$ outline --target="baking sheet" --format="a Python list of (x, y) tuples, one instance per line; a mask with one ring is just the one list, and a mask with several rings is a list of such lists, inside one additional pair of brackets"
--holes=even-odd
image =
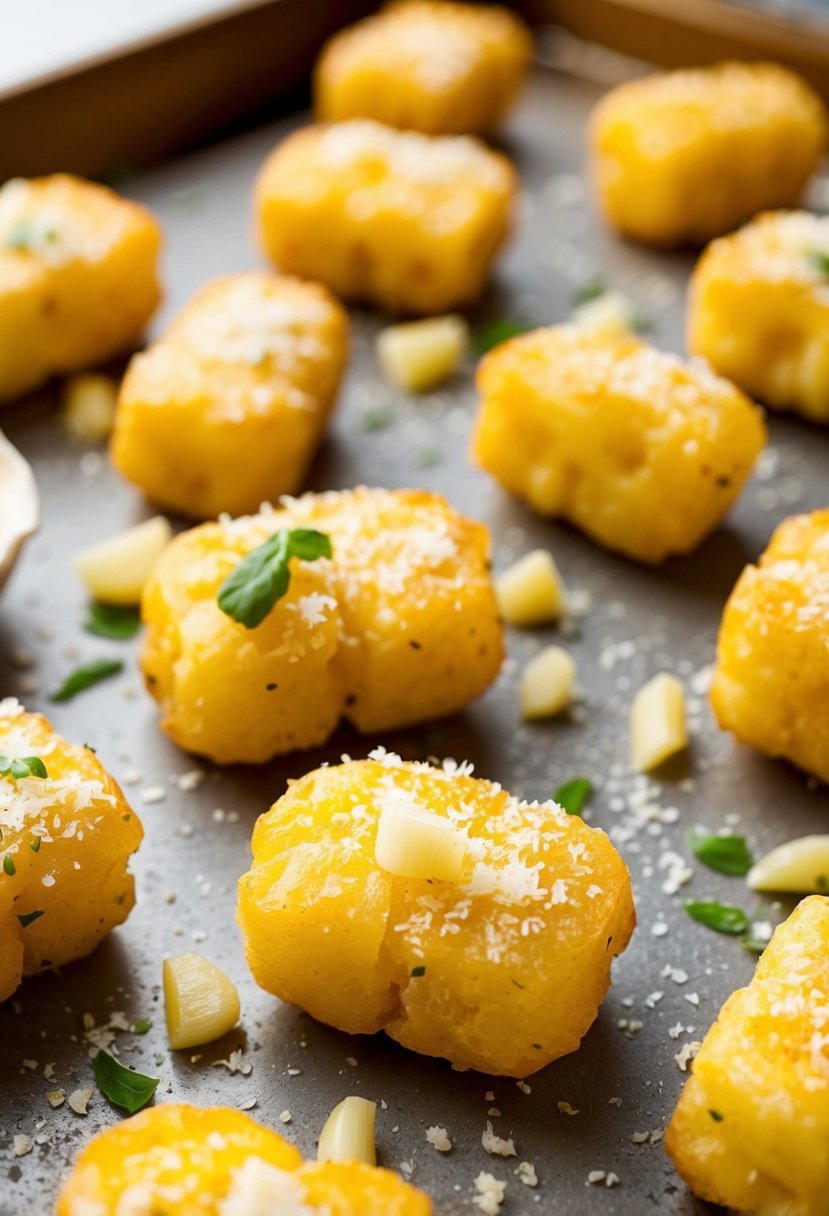
[[(384, 1102), (377, 1119), (380, 1161), (395, 1168), (405, 1161), (440, 1213), (473, 1212), (472, 1180), (483, 1169), (508, 1182), (504, 1216), (543, 1211), (569, 1216), (703, 1213), (677, 1178), (659, 1140), (685, 1078), (674, 1058), (686, 1042), (701, 1038), (728, 992), (750, 978), (754, 961), (738, 944), (688, 920), (682, 898), (722, 898), (777, 920), (785, 910), (755, 907), (743, 884), (693, 865), (693, 878), (673, 895), (667, 891), (690, 856), (685, 837), (691, 824), (731, 825), (747, 835), (757, 854), (792, 835), (825, 829), (828, 795), (795, 771), (737, 746), (713, 725), (703, 694), (722, 605), (742, 566), (761, 552), (780, 518), (827, 503), (828, 435), (793, 419), (772, 418), (770, 448), (728, 523), (693, 555), (653, 572), (604, 552), (567, 526), (539, 520), (469, 464), (467, 452), (475, 398), (470, 374), (425, 399), (407, 399), (379, 381), (372, 342), (383, 317), (354, 311), (353, 360), (333, 430), (312, 471), (311, 489), (338, 488), (363, 483), (436, 489), (493, 529), (496, 569), (535, 545), (552, 549), (568, 586), (589, 609), (569, 639), (585, 698), (572, 719), (524, 726), (517, 716), (517, 674), (524, 661), (559, 632), (510, 633), (508, 665), (491, 691), (459, 718), (376, 739), (342, 731), (329, 747), (257, 768), (214, 769), (177, 750), (158, 730), (154, 704), (141, 687), (134, 643), (106, 642), (81, 631), (85, 597), (71, 570), (71, 553), (152, 513), (109, 468), (102, 453), (72, 450), (62, 433), (48, 392), (4, 412), (1, 423), (37, 469), (45, 522), (0, 601), (0, 691), (47, 713), (61, 733), (94, 746), (143, 819), (147, 838), (134, 862), (139, 901), (130, 919), (90, 959), (27, 983), (0, 1011), (0, 1214), (45, 1216), (73, 1154), (119, 1115), (95, 1091), (87, 1116), (49, 1108), (47, 1090), (93, 1086), (90, 1053), (111, 1035), (123, 1061), (161, 1079), (157, 1098), (239, 1106), (256, 1099), (253, 1116), (283, 1132), (310, 1156), (327, 1112), (350, 1092)], [(259, 991), (248, 975), (234, 918), (235, 881), (248, 865), (250, 829), (291, 778), (344, 752), (363, 757), (378, 741), (411, 757), (455, 755), (522, 796), (544, 798), (574, 775), (588, 775), (599, 787), (589, 809), (590, 821), (613, 832), (634, 876), (640, 926), (614, 970), (614, 985), (581, 1050), (530, 1078), (528, 1089), (408, 1053), (385, 1039), (343, 1036)], [(627, 247), (600, 228), (585, 197), (581, 132), (598, 89), (575, 79), (539, 70), (505, 135), (524, 182), (519, 230), (474, 320), (556, 321), (568, 315), (573, 292), (599, 272), (652, 319), (655, 344), (681, 351), (683, 291), (692, 258)], [(250, 199), (253, 176), (272, 145), (306, 115), (296, 115), (169, 164), (126, 184), (124, 191), (152, 206), (166, 229), (166, 303), (155, 328), (160, 328), (208, 276), (259, 265), (251, 234)], [(195, 1053), (168, 1052), (160, 986), (162, 955), (196, 948), (224, 967), (240, 988), (244, 1010), (240, 1029)], [(662, 668), (678, 671), (687, 681), (694, 742), (689, 760), (658, 784), (632, 775), (627, 764), (627, 712), (632, 692)], [(114, 654), (128, 659), (128, 672), (64, 705), (49, 705), (48, 694), (79, 661)], [(500, 1136), (514, 1138), (518, 1156), (508, 1161), (486, 1155), (480, 1140), (489, 1116)], [(425, 1140), (426, 1127), (445, 1125), (455, 1148), (440, 1155)], [(154, 1023), (144, 1036), (106, 1027), (117, 1014)], [(525, 1187), (512, 1172), (521, 1160), (534, 1163), (540, 1186)], [(34, 1152), (15, 1160), (12, 1135), (34, 1136)], [(591, 1170), (616, 1174), (619, 1185), (587, 1184)], [(217, 1063), (241, 1048), (244, 1072)], [(182, 789), (178, 782), (196, 769), (204, 775), (196, 789)], [(829, 197), (825, 180), (814, 197)]]

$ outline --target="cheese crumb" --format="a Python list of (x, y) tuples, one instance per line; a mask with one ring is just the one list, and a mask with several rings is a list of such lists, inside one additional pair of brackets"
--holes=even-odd
[(531, 1187), (536, 1187), (538, 1184), (538, 1177), (534, 1165), (529, 1162), (521, 1162), (514, 1172), (521, 1182), (525, 1185)]
[(687, 1071), (689, 1062), (695, 1057), (701, 1046), (701, 1041), (689, 1041), (684, 1044), (678, 1053), (674, 1058), (680, 1069), (683, 1073)]
[(566, 1101), (558, 1101), (557, 1106), (559, 1112), (570, 1116), (574, 1116), (578, 1114), (579, 1110), (572, 1107), (570, 1103)]
[(76, 1114), (85, 1115), (88, 1113), (87, 1109), (89, 1101), (92, 1097), (92, 1090), (88, 1088), (79, 1088), (72, 1092), (69, 1096), (67, 1100), (69, 1106)]
[(29, 1153), (33, 1150), (34, 1144), (33, 1140), (27, 1135), (18, 1134), (13, 1137), (13, 1149), (15, 1157), (21, 1157)]
[(479, 1209), (487, 1216), (498, 1216), (505, 1197), (506, 1183), (498, 1180), (492, 1175), (482, 1171), (474, 1180), (474, 1186), (478, 1193), (475, 1201)]
[(484, 1149), (487, 1153), (504, 1157), (518, 1156), (512, 1139), (505, 1139), (496, 1135), (493, 1130), (492, 1123), (488, 1121), (486, 1126), (486, 1130), (482, 1133), (481, 1141)]
[(65, 1091), (61, 1089), (53, 1091), (46, 1092), (46, 1097), (52, 1108), (56, 1109), (62, 1105), (65, 1100)]
[(453, 1145), (446, 1128), (439, 1126), (432, 1126), (426, 1129), (426, 1138), (429, 1144), (439, 1152), (444, 1153), (451, 1151)]

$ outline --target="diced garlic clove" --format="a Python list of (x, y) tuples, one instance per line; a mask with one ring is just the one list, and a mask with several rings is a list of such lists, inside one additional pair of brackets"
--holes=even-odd
[(747, 876), (748, 886), (758, 891), (829, 895), (829, 835), (811, 835), (791, 840), (773, 849), (753, 866)]
[(345, 1162), (350, 1161), (359, 1161), (372, 1166), (376, 1165), (375, 1125), (376, 1115), (376, 1103), (361, 1097), (351, 1096), (346, 1098), (336, 1106), (327, 1119), (320, 1136), (317, 1157), (319, 1161)]
[(670, 673), (659, 673), (638, 691), (633, 701), (630, 714), (631, 759), (633, 767), (640, 772), (649, 772), (688, 746), (688, 738), (683, 684)]
[(68, 433), (80, 443), (92, 444), (105, 440), (113, 432), (118, 392), (118, 386), (111, 378), (102, 374), (86, 373), (70, 377), (64, 382), (62, 390), (62, 422)]
[(236, 988), (224, 972), (215, 964), (199, 955), (192, 953), (165, 959), (163, 965), (163, 980), (167, 1029), (170, 1047), (175, 1050), (200, 1046), (220, 1038), (235, 1026), (240, 1017), (240, 1003)]
[(448, 819), (418, 807), (391, 800), (382, 808), (378, 823), (375, 845), (375, 858), (381, 869), (400, 877), (418, 879), (432, 879), (453, 882), (460, 878), (467, 847), (467, 835)]
[(619, 292), (609, 291), (578, 306), (574, 311), (571, 318), (571, 324), (581, 331), (608, 339), (627, 337), (635, 331), (636, 323), (636, 311), (630, 299)]
[(387, 327), (377, 337), (377, 357), (386, 379), (407, 392), (422, 392), (434, 388), (455, 374), (465, 358), (469, 339), (468, 326), (462, 318), (454, 315), (448, 315)]
[(530, 627), (555, 621), (562, 615), (564, 604), (564, 590), (561, 578), (552, 555), (547, 550), (537, 549), (528, 553), (502, 572), (495, 582), (495, 591), (500, 613), (507, 624), (522, 627)]
[(145, 584), (157, 560), (172, 537), (172, 530), (167, 518), (156, 516), (124, 532), (91, 546), (76, 557), (74, 563), (75, 570), (94, 600), (115, 605), (128, 606), (138, 604)]
[(558, 646), (551, 646), (538, 653), (523, 669), (520, 684), (520, 704), (521, 716), (526, 720), (545, 718), (561, 713), (571, 703), (576, 673), (575, 663), (570, 654)]

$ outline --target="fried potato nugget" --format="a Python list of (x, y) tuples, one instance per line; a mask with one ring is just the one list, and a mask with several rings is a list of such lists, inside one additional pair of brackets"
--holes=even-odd
[[(305, 496), (269, 513), (199, 526), (174, 540), (162, 556), (145, 591), (141, 610), (148, 629), (142, 666), (149, 689), (163, 707), (163, 729), (183, 748), (207, 755), (217, 763), (262, 762), (279, 753), (316, 746), (328, 738), (343, 715), (362, 731), (389, 729), (456, 712), (485, 690), (498, 673), (503, 655), (502, 633), (489, 571), (488, 530), (454, 511), (442, 497), (422, 491), (360, 490)], [(257, 627), (248, 629), (223, 613), (216, 600), (220, 584), (245, 556), (281, 529), (318, 529), (330, 538), (333, 560), (291, 561), (289, 589)]]
[(322, 286), (268, 273), (246, 273), (215, 279), (200, 290), (162, 338), (132, 360), (121, 388), (111, 454), (115, 466), (156, 504), (190, 517), (205, 518), (256, 511), (262, 503), (300, 488), (331, 413), (347, 355), (349, 325), (344, 310)]
[(704, 364), (687, 364), (632, 337), (606, 337), (562, 326), (533, 331), (501, 344), (480, 363), (477, 380), (481, 401), (473, 444), (473, 457), (510, 492), (524, 499), (540, 514), (565, 518), (605, 546), (652, 565), (695, 548), (734, 503), (767, 438), (762, 413), (736, 388), (711, 373)]
[(136, 342), (161, 299), (155, 266), (161, 245), (161, 231), (149, 212), (138, 204), (121, 199), (109, 189), (71, 176), (61, 174), (37, 179), (13, 179), (0, 188), (0, 401), (11, 399), (38, 386), (53, 375), (77, 370), (105, 360)]
[(829, 779), (829, 509), (789, 518), (777, 528), (758, 565), (747, 565), (727, 601), (719, 633), (716, 662), (710, 696), (719, 727), (732, 732), (739, 740), (775, 757), (785, 758), (824, 781)]
[(442, 313), (473, 302), (481, 291), (493, 260), (507, 237), (518, 178), (507, 158), (466, 137), (431, 138), (414, 132), (401, 132), (374, 122), (357, 120), (340, 124), (310, 126), (293, 133), (276, 148), (261, 171), (256, 188), (256, 204), (261, 241), (269, 258), (282, 270), (324, 282), (340, 297), (363, 300), (414, 313)]
[[(609, 987), (611, 959), (625, 949), (635, 922), (629, 872), (605, 834), (550, 802), (527, 804), (488, 782), (471, 778), (467, 766), (406, 763), (380, 748), (371, 759), (320, 769), (295, 782), (254, 828), (252, 869), (240, 880), (238, 913), (254, 978), (265, 989), (345, 1032), (371, 1034), (381, 1029), (409, 1049), (450, 1060), (458, 1068), (523, 1077), (578, 1047)], [(461, 834), (465, 850), (456, 881), (402, 877), (379, 864), (379, 820), (390, 810), (394, 817), (439, 819)]]
[(89, 955), (114, 927), (125, 921), (135, 903), (133, 878), (127, 871), (128, 858), (139, 847), (143, 834), (141, 823), (90, 748), (74, 745), (58, 735), (42, 715), (26, 713), (16, 700), (6, 699), (0, 702), (0, 1001), (14, 993), (23, 978)]
[(205, 1108), (173, 1103), (154, 1106), (100, 1133), (83, 1149), (57, 1201), (56, 1216), (127, 1216), (145, 1212), (160, 1216), (253, 1216), (257, 1213), (301, 1213), (310, 1216), (432, 1216), (431, 1200), (390, 1171), (358, 1162), (303, 1162), (300, 1152), (280, 1136), (239, 1111), (223, 1107)]
[(796, 411), (817, 422), (829, 422), (829, 219), (804, 212), (764, 213), (732, 235), (714, 241), (703, 254), (691, 277), (688, 319), (688, 347), (692, 353), (704, 357), (714, 369), (772, 407)]
[(804, 899), (776, 932), (762, 956), (751, 984), (733, 994), (726, 1002), (693, 1062), (691, 1073), (667, 1132), (664, 1143), (680, 1174), (699, 1197), (752, 1216), (824, 1216), (829, 1185), (829, 898), (817, 895)]
[(772, 63), (728, 62), (706, 67), (653, 75), (613, 88), (595, 108), (589, 127), (589, 150), (599, 203), (608, 221), (623, 235), (658, 245), (701, 244), (729, 230), (758, 210), (796, 206), (825, 149), (829, 125), (822, 101), (803, 80), (789, 70)]
[(394, 4), (335, 35), (323, 49), (314, 77), (317, 117), (336, 122), (354, 118), (369, 118), (391, 126), (436, 135), (488, 134), (498, 126), (514, 102), (531, 58), (532, 42), (524, 22), (508, 9), (432, 0), (411, 0)]

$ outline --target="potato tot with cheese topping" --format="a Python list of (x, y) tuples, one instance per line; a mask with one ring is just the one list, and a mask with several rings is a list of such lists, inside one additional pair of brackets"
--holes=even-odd
[(796, 206), (825, 149), (829, 125), (822, 101), (802, 79), (784, 67), (770, 63), (727, 62), (711, 66), (657, 74), (620, 85), (605, 96), (593, 112), (589, 133), (589, 150), (599, 203), (608, 221), (623, 235), (657, 245), (701, 244), (729, 230), (758, 210)]
[(710, 696), (719, 727), (732, 732), (739, 740), (775, 757), (785, 758), (824, 781), (829, 781), (829, 615), (829, 509), (789, 518), (778, 527), (758, 564), (746, 566), (731, 594), (724, 611), (717, 646), (717, 656)]
[(86, 956), (129, 914), (135, 902), (133, 878), (127, 871), (129, 856), (138, 848), (143, 834), (140, 822), (91, 749), (73, 744), (58, 735), (42, 715), (26, 713), (15, 699), (0, 700), (0, 992), (0, 1001), (14, 993), (23, 978)]
[(480, 294), (494, 258), (507, 236), (518, 181), (510, 162), (474, 139), (462, 137), (433, 138), (413, 132), (401, 132), (368, 120), (356, 120), (339, 124), (309, 126), (290, 135), (273, 152), (261, 172), (255, 193), (260, 235), (266, 254), (280, 270), (325, 282), (337, 295), (419, 314), (443, 313), (473, 302)]
[[(262, 762), (279, 753), (311, 747), (328, 738), (343, 715), (361, 731), (389, 729), (458, 711), (487, 688), (502, 662), (502, 636), (489, 570), (489, 537), (485, 528), (455, 512), (441, 496), (419, 491), (362, 490), (304, 496), (268, 513), (200, 526), (174, 540), (160, 560), (143, 596), (143, 617), (148, 627), (143, 667), (149, 689), (163, 707), (163, 729), (184, 748), (205, 754), (218, 763)], [(320, 533), (329, 539), (333, 557), (310, 561), (291, 559), (288, 588), (257, 625), (248, 628), (219, 607), (220, 586), (244, 559), (281, 532)]]
[[(293, 783), (253, 830), (253, 867), (239, 882), (239, 918), (254, 979), (265, 989), (345, 1032), (371, 1034), (381, 1029), (411, 1050), (449, 1059), (456, 1068), (523, 1077), (578, 1047), (609, 987), (611, 959), (625, 949), (635, 922), (629, 873), (607, 836), (550, 802), (528, 804), (487, 782), (470, 777), (467, 766), (406, 763), (381, 749), (371, 759), (322, 768)], [(391, 849), (391, 830), (398, 832), (398, 848)], [(433, 859), (425, 869), (420, 865), (428, 849)], [(441, 824), (451, 843), (437, 835)]]
[(691, 278), (688, 320), (688, 350), (706, 359), (713, 369), (771, 407), (798, 412), (816, 422), (829, 422), (829, 218), (798, 211), (763, 214), (731, 235), (713, 242), (700, 258)]
[(767, 438), (762, 413), (740, 391), (699, 364), (687, 364), (672, 355), (654, 350), (632, 336), (611, 338), (562, 326), (540, 329), (505, 342), (490, 353), (479, 366), (477, 381), (481, 401), (473, 444), (473, 457), (510, 492), (524, 499), (540, 514), (565, 518), (605, 546), (652, 565), (695, 548), (733, 504)]
[(347, 354), (348, 324), (345, 312), (322, 286), (260, 272), (217, 278), (203, 287), (157, 343), (133, 358), (121, 388), (112, 447), (113, 463), (156, 504), (190, 517), (215, 518), (224, 511), (238, 516), (300, 488), (332, 411)]
[(776, 932), (759, 961), (753, 981), (728, 998), (693, 1062), (691, 1073), (666, 1134), (665, 1145), (680, 1174), (699, 1197), (752, 1216), (824, 1216), (829, 1185), (829, 898), (815, 895), (803, 900)]
[(206, 1108), (170, 1103), (152, 1107), (98, 1134), (81, 1152), (57, 1200), (56, 1216), (136, 1216), (143, 1212), (169, 1216), (258, 1216), (265, 1213), (308, 1216), (432, 1216), (432, 1202), (421, 1192), (401, 1180), (394, 1172), (358, 1162), (303, 1162), (300, 1152), (276, 1133), (237, 1110), (222, 1107)]
[(528, 29), (516, 15), (505, 8), (454, 3), (443, 0), (410, 0), (391, 6), (336, 34), (323, 50), (315, 72), (316, 113), (321, 120), (338, 122), (354, 118), (370, 118), (394, 127), (437, 135), (487, 134), (496, 128), (512, 105), (530, 61), (532, 44)]
[(0, 190), (0, 397), (0, 401), (11, 399), (39, 386), (51, 376), (81, 369), (105, 360), (136, 343), (157, 306), (161, 295), (155, 269), (161, 242), (160, 229), (146, 208), (120, 198), (107, 188), (66, 174), (34, 179), (11, 179)]

